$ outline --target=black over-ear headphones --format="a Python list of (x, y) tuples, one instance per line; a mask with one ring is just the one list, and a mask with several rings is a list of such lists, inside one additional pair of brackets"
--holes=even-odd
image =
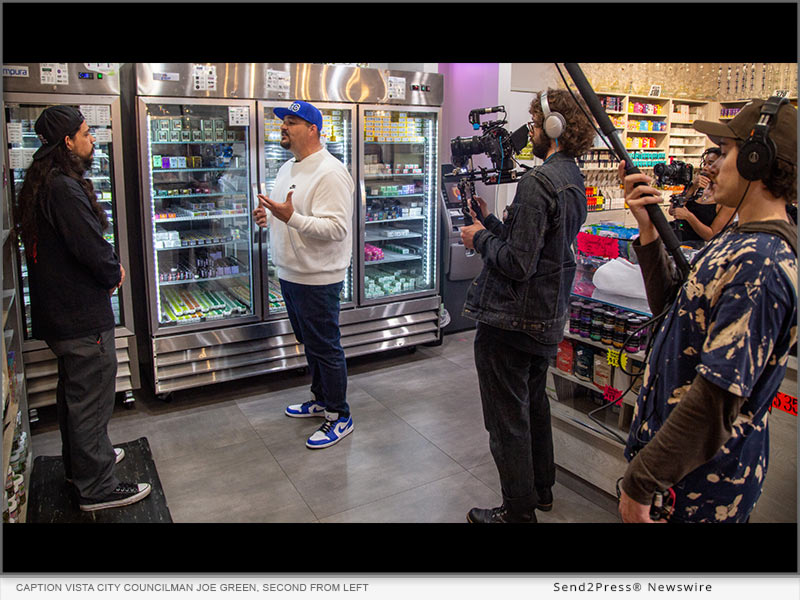
[(542, 127), (546, 135), (551, 139), (557, 139), (563, 134), (566, 128), (566, 121), (562, 114), (550, 111), (549, 104), (547, 98), (547, 91), (540, 93), (540, 102), (544, 117)]
[(774, 122), (780, 107), (789, 101), (786, 97), (771, 96), (762, 106), (759, 118), (750, 133), (748, 138), (739, 150), (737, 160), (737, 170), (742, 177), (750, 182), (766, 178), (769, 174), (776, 157), (776, 146), (774, 142), (769, 136), (770, 127)]

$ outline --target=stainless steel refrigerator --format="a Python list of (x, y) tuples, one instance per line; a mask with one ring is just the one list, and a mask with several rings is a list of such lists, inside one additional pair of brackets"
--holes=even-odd
[[(105, 208), (111, 226), (104, 236), (114, 247), (123, 265), (128, 268), (130, 256), (126, 212), (125, 184), (123, 170), (119, 65), (111, 63), (19, 63), (14, 65), (4, 65), (3, 74), (4, 125), (8, 142), (5, 156), (9, 180), (9, 205), (15, 210), (16, 199), (34, 152), (41, 144), (34, 131), (34, 122), (46, 107), (61, 104), (75, 106), (81, 110), (96, 139), (93, 164), (85, 176), (92, 181), (99, 202)], [(18, 290), (23, 300), (23, 352), (29, 404), (34, 421), (36, 408), (56, 404), (57, 359), (43, 341), (33, 339), (24, 247), (17, 243), (19, 272), (15, 274)], [(115, 330), (118, 365), (116, 392), (124, 392), (126, 401), (133, 401), (132, 391), (140, 387), (140, 374), (132, 306), (133, 296), (130, 282), (111, 296), (116, 322)]]
[[(345, 164), (355, 180), (353, 258), (343, 292), (340, 319), (343, 346), (348, 357), (439, 340), (439, 298), (436, 265), (436, 215), (438, 114), (443, 90), (441, 75), (298, 63), (163, 63), (135, 65), (141, 198), (144, 228), (143, 246), (148, 262), (149, 345), (153, 347), (153, 379), (156, 393), (163, 396), (175, 390), (307, 365), (303, 348), (293, 334), (269, 257), (268, 230), (259, 230), (250, 217), (259, 189), (270, 191), (278, 168), (292, 155), (278, 146), (279, 123), (271, 109), (299, 98), (315, 103), (323, 113), (325, 147)], [(422, 250), (413, 279), (414, 289), (401, 287), (379, 298), (367, 297), (363, 283), (377, 265), (364, 266), (364, 244), (382, 244), (368, 236), (365, 189), (362, 106), (417, 113), (414, 103), (426, 106), (421, 133), (407, 152), (420, 148), (420, 170), (405, 179), (421, 188), (413, 208), (424, 212), (399, 245), (415, 240)], [(217, 271), (211, 279), (198, 271), (197, 255), (207, 252), (206, 241), (226, 247), (215, 259), (230, 258), (234, 247), (238, 273), (223, 281)], [(213, 315), (213, 296), (234, 296), (244, 309), (229, 314)], [(224, 214), (225, 210), (239, 210), (244, 202), (248, 213)], [(199, 235), (204, 244), (191, 245), (192, 234)], [(235, 170), (237, 180), (222, 184)]]

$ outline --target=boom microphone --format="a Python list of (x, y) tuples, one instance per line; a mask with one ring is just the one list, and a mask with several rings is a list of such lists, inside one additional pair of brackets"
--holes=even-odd
[[(639, 169), (635, 167), (627, 151), (619, 138), (616, 129), (602, 106), (593, 89), (577, 63), (564, 63), (564, 65), (603, 133), (610, 143), (618, 159), (624, 160), (626, 175), (640, 173)], [(681, 279), (685, 279), (688, 274), (690, 268), (687, 260), (680, 249), (680, 243), (675, 234), (668, 224), (660, 208), (656, 205), (648, 204), (645, 208), (664, 245), (674, 260)]]

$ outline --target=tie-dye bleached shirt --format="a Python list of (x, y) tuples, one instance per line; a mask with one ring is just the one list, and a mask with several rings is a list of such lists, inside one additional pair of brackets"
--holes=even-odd
[(695, 261), (689, 277), (658, 333), (645, 372), (625, 453), (629, 460), (653, 437), (690, 386), (697, 373), (713, 384), (746, 399), (733, 426), (733, 435), (710, 461), (691, 472), (673, 487), (677, 497), (672, 521), (739, 522), (746, 520), (760, 495), (768, 464), (769, 440), (767, 422), (772, 401), (783, 379), (790, 351), (797, 338), (797, 260), (787, 242), (777, 236), (765, 233), (743, 233), (733, 226), (708, 246)]

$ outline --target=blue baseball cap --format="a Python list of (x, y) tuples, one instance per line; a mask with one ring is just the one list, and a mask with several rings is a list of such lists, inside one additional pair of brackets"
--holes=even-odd
[(295, 115), (303, 119), (312, 124), (316, 125), (319, 131), (322, 132), (323, 123), (322, 114), (316, 107), (309, 103), (301, 100), (296, 100), (287, 108), (274, 108), (273, 112), (277, 118), (282, 119), (288, 115)]

